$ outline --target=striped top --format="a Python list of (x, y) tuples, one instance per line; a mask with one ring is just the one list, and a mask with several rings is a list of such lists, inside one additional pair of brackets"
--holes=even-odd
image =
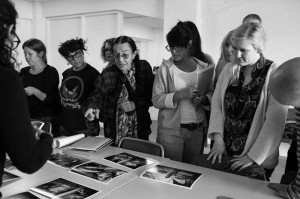
[(292, 184), (286, 188), (286, 192), (289, 198), (292, 199), (300, 199), (300, 108), (295, 108), (295, 117), (296, 125), (295, 125), (297, 132), (297, 152), (298, 170), (297, 175), (295, 183)]

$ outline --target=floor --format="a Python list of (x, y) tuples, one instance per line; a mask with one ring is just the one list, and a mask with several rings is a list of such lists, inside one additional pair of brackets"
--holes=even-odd
[[(285, 166), (286, 158), (288, 149), (290, 145), (289, 143), (282, 142), (280, 146), (280, 155), (279, 162), (272, 175), (270, 180), (272, 181), (270, 182), (277, 182), (277, 184), (280, 180), (282, 175), (283, 175)], [(157, 132), (157, 123), (154, 119), (151, 126), (152, 132), (152, 133), (149, 138), (150, 141), (156, 142)], [(204, 153), (208, 153), (209, 151), (209, 141), (208, 139), (208, 143), (204, 150)]]

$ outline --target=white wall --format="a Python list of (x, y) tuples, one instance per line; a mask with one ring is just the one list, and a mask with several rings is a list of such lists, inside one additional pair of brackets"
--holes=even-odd
[(219, 58), (220, 52), (220, 45), (224, 36), (231, 30), (239, 26), (246, 15), (251, 13), (255, 13), (261, 16), (265, 30), (267, 34), (268, 38), (266, 49), (264, 53), (267, 58), (275, 61), (281, 63), (286, 60), (294, 57), (299, 56), (300, 40), (300, 28), (299, 24), (300, 18), (300, 11), (299, 13), (300, 4), (299, 0), (244, 0), (210, 0), (208, 1), (204, 0), (202, 6), (203, 6), (201, 15), (202, 19), (202, 25), (199, 29), (202, 37), (204, 51), (212, 55), (216, 62)]

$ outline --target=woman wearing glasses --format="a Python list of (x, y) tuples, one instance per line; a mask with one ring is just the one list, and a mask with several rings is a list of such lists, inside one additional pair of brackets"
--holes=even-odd
[(111, 39), (106, 39), (103, 43), (102, 47), (101, 48), (101, 56), (104, 61), (104, 62), (108, 62), (108, 63), (105, 67), (105, 68), (113, 65), (114, 64), (114, 60), (113, 49), (112, 50), (113, 46), (113, 43), (115, 39), (116, 38), (109, 38)]
[(42, 131), (38, 129), (33, 130), (31, 123), (25, 93), (18, 73), (14, 69), (15, 60), (12, 55), (14, 48), (15, 50), (20, 42), (16, 34), (16, 23), (17, 13), (12, 3), (8, 0), (1, 0), (0, 5), (0, 84), (0, 136), (0, 187), (2, 183), (3, 168), (7, 153), (13, 164), (19, 170), (26, 173), (33, 173), (43, 166), (48, 159), (52, 152), (52, 138), (51, 134)]
[(60, 93), (62, 105), (62, 110), (60, 120), (60, 134), (68, 136), (83, 133), (86, 135), (96, 135), (100, 132), (91, 131), (87, 129), (87, 125), (82, 111), (82, 107), (89, 95), (93, 92), (95, 80), (99, 76), (99, 72), (94, 68), (84, 61), (84, 51), (86, 51), (86, 41), (80, 38), (68, 40), (61, 44), (58, 50), (59, 52), (67, 61), (72, 66), (63, 72), (63, 76), (62, 83), (60, 89)]
[(152, 69), (150, 65), (147, 61), (139, 59), (136, 45), (132, 38), (125, 36), (119, 36), (114, 42), (113, 48), (115, 64), (105, 69), (98, 80), (97, 84), (97, 88), (93, 94), (88, 100), (87, 103), (85, 115), (90, 121), (100, 117), (100, 119), (104, 124), (104, 134), (115, 141), (115, 145), (118, 145), (119, 140), (125, 137), (133, 137), (148, 140), (151, 131), (150, 127), (151, 123), (151, 119), (148, 110), (151, 105), (152, 107), (151, 97), (153, 78)]
[(197, 73), (208, 66), (208, 64), (201, 61), (191, 55), (192, 51), (192, 34), (189, 27), (182, 22), (178, 22), (176, 26), (172, 28), (170, 32), (166, 35), (168, 44), (166, 48), (172, 56), (169, 60), (164, 60), (158, 71), (154, 81), (152, 100), (154, 107), (159, 109), (158, 119), (157, 142), (164, 146), (166, 156), (173, 160), (194, 164), (197, 158), (202, 152), (203, 130), (203, 126), (206, 122), (205, 109), (209, 109), (209, 103), (210, 95), (204, 94), (200, 96), (201, 100), (194, 101), (193, 99), (197, 94), (197, 90), (195, 87), (197, 80)]
[(27, 98), (30, 114), (31, 119), (37, 119), (53, 123), (53, 133), (58, 132), (58, 126), (56, 121), (56, 117), (59, 112), (60, 106), (60, 101), (58, 89), (59, 81), (59, 74), (55, 68), (47, 64), (46, 48), (43, 42), (35, 38), (27, 40), (22, 47), (24, 51), (26, 61), (30, 66), (21, 69), (20, 74)]

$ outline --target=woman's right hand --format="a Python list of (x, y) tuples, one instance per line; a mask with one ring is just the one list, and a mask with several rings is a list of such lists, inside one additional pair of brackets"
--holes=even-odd
[(210, 160), (212, 157), (212, 163), (213, 165), (218, 157), (218, 162), (221, 163), (221, 161), (222, 157), (225, 152), (225, 144), (222, 135), (219, 133), (214, 133), (214, 143), (212, 148), (209, 153), (207, 160)]
[(99, 119), (99, 114), (100, 110), (98, 109), (94, 109), (90, 108), (85, 112), (84, 116), (90, 121), (92, 121), (96, 118), (97, 119)]

